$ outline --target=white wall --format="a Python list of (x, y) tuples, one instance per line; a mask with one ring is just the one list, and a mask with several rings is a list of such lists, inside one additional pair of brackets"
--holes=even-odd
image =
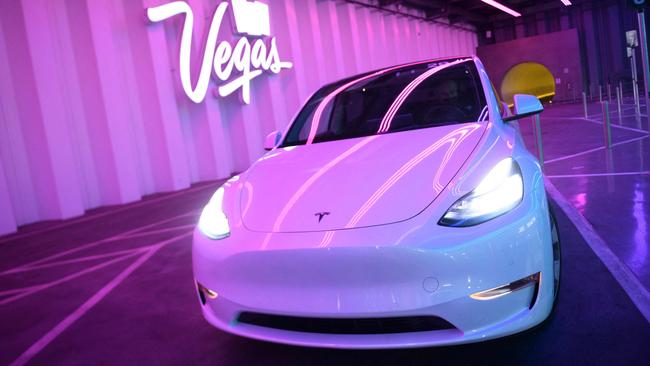
[[(477, 42), (474, 32), (444, 25), (431, 23), (334, 0), (269, 0), (272, 36), (276, 36), (281, 58), (294, 62), (294, 67), (277, 75), (265, 75), (252, 80), (251, 105), (245, 105), (234, 95), (224, 98), (213, 97), (212, 87), (203, 103), (195, 104), (184, 94), (180, 84), (178, 57), (182, 20), (180, 16), (154, 25), (146, 21), (145, 8), (169, 2), (165, 0), (18, 0), (0, 2), (0, 234), (11, 232), (18, 226), (36, 221), (74, 217), (93, 207), (130, 202), (152, 193), (182, 189), (195, 182), (226, 177), (242, 170), (263, 153), (263, 138), (272, 130), (283, 129), (309, 95), (325, 83), (375, 68), (434, 57), (475, 53)], [(193, 65), (202, 53), (210, 19), (220, 0), (189, 0), (194, 13)], [(221, 37), (236, 39), (228, 27), (223, 27)]]

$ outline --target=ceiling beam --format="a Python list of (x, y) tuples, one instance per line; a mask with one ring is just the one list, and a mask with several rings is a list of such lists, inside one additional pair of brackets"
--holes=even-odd
[(378, 4), (380, 7), (384, 7), (388, 6), (395, 5), (399, 4), (403, 2), (403, 0), (379, 0)]
[(469, 11), (457, 5), (455, 5), (448, 1), (436, 0), (409, 0), (408, 3), (420, 8), (426, 13), (428, 18), (435, 19), (445, 17), (449, 18), (449, 20), (457, 22), (461, 20), (461, 19), (474, 24), (483, 24), (489, 21), (488, 17), (482, 16), (478, 13)]
[[(413, 12), (403, 11), (395, 7), (382, 7), (377, 3), (370, 2), (369, 0), (342, 0), (342, 1), (359, 6), (375, 9), (377, 10), (394, 14), (401, 16), (417, 19), (421, 21), (439, 24), (453, 28), (467, 31), (476, 32), (476, 27), (469, 24), (453, 24), (423, 16), (423, 9), (419, 7), (408, 6), (411, 8), (418, 11), (419, 14), (414, 14)], [(405, 4), (405, 1), (401, 2)]]

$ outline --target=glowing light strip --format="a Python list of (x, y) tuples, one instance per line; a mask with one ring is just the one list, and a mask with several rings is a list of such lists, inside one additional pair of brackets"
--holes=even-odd
[(511, 15), (515, 17), (520, 17), (521, 15), (520, 13), (508, 7), (493, 0), (480, 0), (483, 2), (498, 9)]
[[(442, 167), (446, 166), (448, 162), (451, 158), (458, 145), (459, 145), (476, 130), (480, 128), (481, 124), (476, 123), (467, 127), (472, 130), (460, 137), (455, 145), (452, 145), (446, 152), (444, 156), (440, 165)], [(433, 183), (434, 181), (433, 187), (435, 191), (439, 192), (443, 190), (444, 186), (440, 182), (440, 177), (444, 169), (438, 169), (434, 178)]]
[(479, 116), (478, 121), (482, 121), (486, 120), (489, 114), (488, 108), (487, 104), (482, 110)]
[[(175, 1), (147, 9), (147, 17), (152, 22), (160, 22), (180, 14), (185, 16), (182, 29), (179, 56), (179, 72), (183, 89), (188, 97), (195, 103), (203, 102), (208, 89), (210, 77), (213, 70), (218, 82), (224, 82), (217, 88), (219, 96), (226, 97), (241, 88), (241, 99), (245, 104), (250, 104), (250, 85), (252, 80), (266, 71), (277, 74), (283, 69), (289, 69), (293, 67), (292, 62), (281, 61), (277, 47), (275, 37), (271, 37), (269, 46), (259, 35), (267, 36), (270, 32), (269, 25), (268, 5), (256, 2), (249, 3), (241, 0), (233, 1), (233, 8), (237, 29), (241, 32), (256, 36), (250, 40), (246, 37), (241, 37), (234, 46), (227, 41), (222, 41), (217, 44), (217, 40), (224, 16), (228, 8), (229, 2), (221, 2), (216, 9), (211, 21), (200, 66), (198, 79), (195, 86), (192, 85), (190, 68), (191, 46), (194, 18), (190, 5), (183, 1)], [(239, 72), (238, 76), (232, 77), (234, 71)], [(244, 18), (241, 14), (248, 14), (249, 18)]]
[[(459, 145), (462, 140), (480, 125), (476, 124), (469, 126), (464, 126), (454, 130), (431, 145), (412, 158), (395, 172), (392, 176), (383, 183), (352, 217), (344, 228), (353, 228), (379, 200), (382, 196), (404, 176), (426, 158), (435, 152), (444, 145), (449, 143), (451, 145), (449, 150), (455, 150)], [(442, 165), (439, 171), (443, 169)]]
[(364, 80), (365, 80), (384, 73), (389, 70), (382, 70), (358, 79), (353, 80), (343, 85), (332, 92), (325, 97), (318, 106), (312, 118), (307, 144), (311, 144), (313, 141), (317, 132), (318, 126), (324, 110), (331, 100), (344, 90), (353, 85)]
[(306, 191), (309, 187), (317, 181), (317, 179), (343, 160), (370, 142), (379, 136), (375, 135), (364, 139), (350, 148), (328, 163), (320, 169), (308, 179), (303, 184), (294, 194), (283, 208), (283, 209), (276, 220), (273, 227), (273, 231), (279, 231), (280, 227), (286, 216), (298, 200)]
[(565, 6), (569, 6), (572, 5), (571, 1), (567, 0), (561, 0), (561, 1)]
[(447, 143), (454, 144), (455, 138), (444, 138), (439, 140), (417, 155), (410, 160), (401, 167), (387, 180), (382, 184), (355, 214), (346, 225), (345, 228), (353, 228), (361, 219), (379, 200), (382, 196), (404, 176), (427, 157), (435, 152), (442, 146)]
[(472, 59), (462, 59), (436, 67), (422, 74), (406, 86), (396, 98), (383, 118), (377, 133), (383, 133), (389, 130), (393, 118), (405, 100), (412, 92), (419, 85), (430, 76), (443, 69), (444, 69)]
[(532, 275), (518, 280), (508, 284), (479, 292), (470, 295), (471, 298), (482, 301), (495, 299), (509, 294), (516, 291), (535, 285), (539, 285), (541, 281), (541, 273), (537, 273)]
[(311, 123), (309, 136), (308, 137), (307, 144), (313, 143), (323, 111), (333, 98), (349, 87), (357, 83), (382, 74), (398, 69), (419, 64), (424, 64), (435, 60), (429, 60), (431, 61), (420, 62), (416, 62), (392, 67), (380, 70), (370, 75), (353, 80), (338, 88), (326, 96), (321, 102), (314, 113)]
[[(215, 52), (219, 27), (211, 27), (208, 33), (204, 55), (200, 69), (197, 85), (194, 89), (191, 84), (190, 73), (190, 62), (191, 42), (194, 18), (192, 10), (187, 3), (180, 1), (176, 1), (156, 7), (148, 8), (147, 13), (148, 19), (152, 22), (158, 22), (180, 14), (186, 15), (181, 35), (179, 63), (180, 75), (182, 87), (189, 98), (196, 103), (200, 103), (204, 98), (207, 91), (212, 64), (212, 58)], [(212, 24), (221, 24), (224, 15), (228, 7), (228, 3), (221, 3), (217, 8), (212, 19)]]
[(328, 246), (331, 242), (334, 236), (335, 232), (336, 231), (327, 231), (324, 236), (321, 242), (318, 246), (320, 248), (322, 248)]

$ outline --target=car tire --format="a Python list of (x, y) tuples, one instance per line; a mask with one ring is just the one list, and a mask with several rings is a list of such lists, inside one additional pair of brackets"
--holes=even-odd
[(561, 239), (557, 223), (557, 219), (553, 208), (549, 204), (549, 210), (551, 225), (551, 232), (553, 249), (554, 269), (554, 281), (556, 282), (554, 288), (554, 302), (556, 304), (559, 293), (561, 281), (561, 273), (562, 275), (561, 266), (562, 261), (561, 248)]
[(558, 301), (561, 284), (561, 277), (562, 273), (561, 266), (562, 261), (561, 248), (561, 240), (556, 216), (553, 208), (549, 202), (548, 206), (551, 229), (551, 238), (553, 249), (553, 265), (554, 285), (553, 302), (550, 314), (544, 322), (545, 323), (554, 316)]

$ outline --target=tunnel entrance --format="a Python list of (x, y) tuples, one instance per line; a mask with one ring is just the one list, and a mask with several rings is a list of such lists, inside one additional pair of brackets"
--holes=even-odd
[(511, 107), (513, 103), (513, 96), (516, 94), (529, 94), (537, 96), (543, 102), (551, 101), (555, 94), (555, 80), (553, 75), (544, 65), (534, 62), (525, 62), (513, 66), (505, 75), (502, 80), (501, 87), (501, 96)]

